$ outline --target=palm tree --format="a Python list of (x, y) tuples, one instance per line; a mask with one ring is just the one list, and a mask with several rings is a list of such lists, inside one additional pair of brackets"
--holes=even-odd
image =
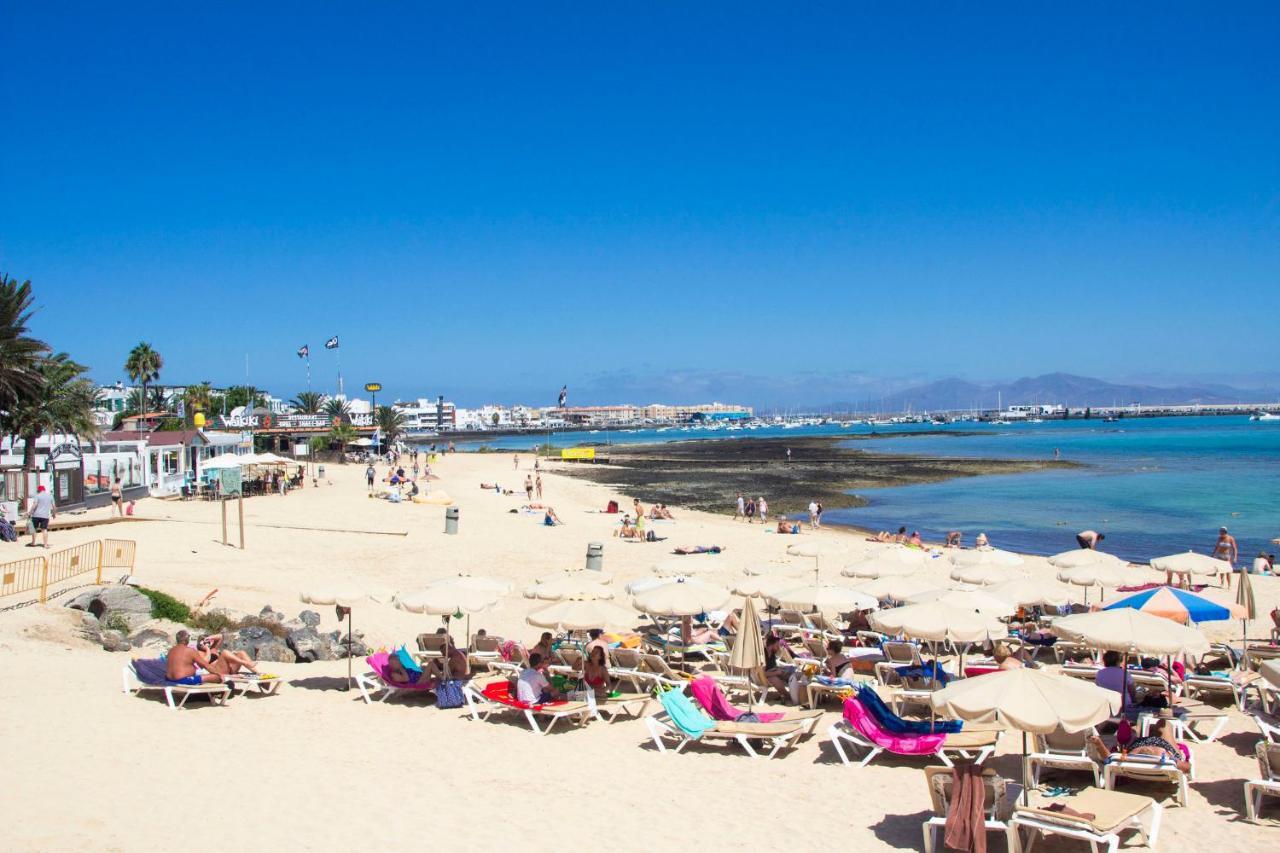
[(19, 282), (5, 274), (0, 274), (0, 409), (9, 409), (18, 397), (35, 392), (41, 381), (37, 363), (49, 350), (47, 344), (28, 336), (28, 325), (32, 312), (32, 292), (30, 280)]
[(323, 407), (323, 411), (330, 419), (349, 419), (350, 411), (350, 407), (347, 402), (336, 398), (330, 398), (325, 403)]
[(94, 402), (98, 394), (92, 382), (84, 376), (87, 367), (75, 362), (64, 352), (40, 359), (36, 369), (39, 381), (34, 393), (21, 396), (2, 417), (4, 431), (24, 439), (23, 469), (29, 473), (35, 466), (36, 442), (42, 435), (59, 433), (75, 435), (82, 440), (95, 437), (99, 430), (94, 414)]
[(339, 461), (343, 464), (347, 463), (345, 451), (346, 447), (357, 439), (357, 434), (353, 426), (346, 422), (340, 422), (331, 429), (328, 436), (331, 445), (336, 444)]
[(255, 407), (265, 405), (265, 399), (261, 393), (249, 386), (237, 385), (228, 388), (222, 399), (228, 411), (241, 406)]
[(319, 414), (324, 400), (324, 395), (318, 392), (306, 391), (300, 393), (288, 403), (295, 408), (300, 414)]
[(213, 405), (213, 394), (211, 385), (206, 382), (187, 387), (183, 394), (183, 400), (186, 412), (186, 419), (188, 423), (193, 423), (194, 414), (198, 411), (209, 412)]
[[(141, 342), (131, 350), (124, 366), (127, 374), (133, 382), (141, 384), (141, 401), (145, 406), (149, 401), (147, 391), (149, 384), (157, 379), (163, 366), (163, 357), (153, 349), (149, 343)], [(145, 415), (146, 411), (140, 411), (139, 416)]]
[(382, 441), (388, 444), (392, 444), (403, 434), (406, 421), (405, 416), (399, 411), (389, 406), (378, 406), (375, 415), (375, 423), (382, 436)]

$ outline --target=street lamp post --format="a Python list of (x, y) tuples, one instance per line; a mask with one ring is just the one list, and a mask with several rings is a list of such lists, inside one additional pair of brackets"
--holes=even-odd
[(381, 384), (376, 382), (370, 382), (365, 384), (364, 389), (372, 395), (371, 412), (371, 417), (374, 428), (374, 439), (375, 457), (380, 456), (380, 450), (379, 431), (377, 421), (376, 393), (382, 388)]

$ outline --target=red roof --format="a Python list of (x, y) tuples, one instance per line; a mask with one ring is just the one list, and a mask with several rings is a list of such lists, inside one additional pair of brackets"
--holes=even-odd
[(107, 443), (116, 442), (145, 441), (148, 447), (165, 446), (175, 446), (179, 444), (185, 444), (190, 445), (198, 437), (203, 444), (204, 440), (200, 430), (191, 430), (142, 432), (138, 431), (109, 431), (102, 434), (100, 441)]

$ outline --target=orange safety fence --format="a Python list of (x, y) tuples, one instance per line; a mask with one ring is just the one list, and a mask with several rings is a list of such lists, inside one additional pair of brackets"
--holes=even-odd
[(47, 600), (49, 586), (91, 572), (95, 574), (95, 583), (102, 583), (102, 568), (126, 568), (132, 573), (136, 552), (136, 542), (129, 540), (113, 540), (94, 541), (56, 551), (46, 556), (33, 557), (0, 564), (0, 597), (38, 590), (40, 603)]

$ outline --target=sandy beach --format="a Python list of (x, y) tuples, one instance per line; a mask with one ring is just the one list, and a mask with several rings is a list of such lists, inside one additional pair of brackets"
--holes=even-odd
[[(8, 850), (152, 850), (231, 843), (249, 849), (408, 849), (430, 844), (477, 850), (551, 850), (578, 843), (634, 851), (689, 845), (704, 849), (830, 846), (858, 850), (921, 847), (921, 823), (930, 813), (921, 760), (881, 758), (865, 768), (841, 766), (824, 733), (839, 716), (834, 703), (814, 736), (781, 760), (752, 760), (740, 752), (694, 746), (679, 755), (657, 753), (640, 722), (599, 723), (535, 738), (522, 723), (473, 722), (460, 710), (443, 711), (417, 698), (366, 706), (356, 692), (343, 692), (347, 662), (263, 666), (288, 681), (276, 698), (240, 697), (221, 709), (194, 699), (190, 709), (173, 713), (160, 700), (122, 694), (119, 675), (130, 654), (106, 652), (77, 636), (79, 614), (64, 607), (65, 596), (45, 604), (0, 612), (0, 694), (7, 723), (0, 728), (0, 782), (8, 793), (3, 845)], [(328, 481), (288, 495), (246, 500), (246, 550), (221, 545), (217, 504), (150, 500), (138, 504), (139, 521), (53, 533), (53, 548), (108, 536), (138, 542), (137, 581), (192, 603), (216, 587), (215, 605), (255, 614), (266, 604), (295, 616), (302, 587), (354, 585), (378, 592), (402, 592), (460, 571), (509, 579), (517, 591), (470, 624), (529, 642), (540, 632), (523, 621), (540, 603), (521, 597), (518, 590), (538, 576), (582, 564), (588, 542), (601, 542), (621, 601), (623, 584), (650, 573), (676, 546), (721, 545), (726, 552), (678, 559), (716, 562), (715, 579), (728, 583), (750, 562), (783, 558), (786, 546), (813, 536), (842, 541), (850, 556), (824, 562), (823, 578), (838, 582), (840, 566), (876, 546), (849, 532), (829, 529), (786, 537), (718, 515), (674, 508), (676, 520), (655, 525), (663, 543), (630, 543), (614, 538), (618, 517), (598, 513), (611, 498), (628, 508), (632, 499), (608, 485), (560, 475), (556, 465), (543, 466), (544, 498), (567, 523), (548, 529), (537, 515), (518, 513), (533, 457), (496, 454), (451, 454), (439, 462), (431, 489), (452, 494), (462, 514), (459, 535), (444, 535), (444, 508), (368, 499), (361, 465), (326, 465)], [(1168, 808), (1159, 843), (1164, 850), (1213, 842), (1220, 851), (1257, 850), (1274, 841), (1280, 810), (1270, 807), (1261, 826), (1244, 822), (1241, 783), (1257, 777), (1255, 724), (1234, 709), (1219, 741), (1195, 746), (1197, 766), (1188, 808)], [(375, 647), (407, 642), (442, 623), (371, 602), (354, 610), (355, 625)], [(1280, 580), (1254, 577), (1260, 619), (1250, 633), (1266, 635), (1265, 614), (1280, 601)], [(1006, 777), (1018, 779), (1018, 738), (1005, 737), (994, 765)], [(1214, 638), (1238, 637), (1239, 624), (1213, 623), (1205, 631)], [(1167, 798), (1169, 788), (1129, 783), (1123, 789)], [(1042, 849), (1083, 850), (1082, 843), (1049, 840)], [(478, 487), (495, 480), (518, 494), (506, 497)], [(319, 608), (324, 631), (339, 627), (331, 608)], [(29, 550), (6, 544), (3, 559), (21, 559)], [(1052, 571), (1041, 558), (1027, 558), (1032, 571)], [(947, 566), (942, 560), (927, 570), (944, 580)], [(1210, 588), (1209, 596), (1229, 601), (1231, 593)], [(1134, 569), (1138, 582), (1156, 577)]]

